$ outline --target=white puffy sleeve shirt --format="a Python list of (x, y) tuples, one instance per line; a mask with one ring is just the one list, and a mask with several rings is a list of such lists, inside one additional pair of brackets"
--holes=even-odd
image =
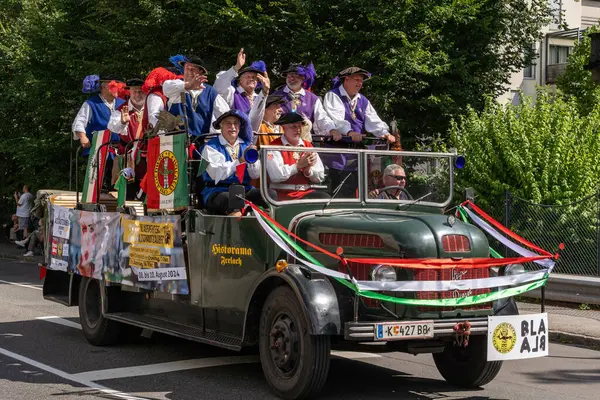
[[(217, 183), (222, 180), (224, 180), (236, 172), (236, 167), (241, 164), (238, 160), (230, 161), (226, 161), (225, 155), (210, 146), (204, 146), (202, 153), (202, 158), (209, 162), (206, 171), (211, 178)], [(260, 160), (253, 164), (246, 163), (246, 167), (251, 178), (256, 180), (260, 175)], [(224, 145), (227, 143), (221, 134), (219, 138), (220, 143)], [(241, 144), (238, 138), (237, 144)]]

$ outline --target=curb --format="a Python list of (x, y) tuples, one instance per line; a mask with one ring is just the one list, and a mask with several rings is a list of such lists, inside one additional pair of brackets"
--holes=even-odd
[(0, 259), (16, 260), (28, 262), (39, 262), (44, 261), (39, 258), (39, 256), (30, 257), (26, 257), (19, 255), (4, 253), (0, 253)]
[(600, 338), (597, 338), (579, 334), (574, 334), (560, 331), (556, 331), (550, 330), (549, 333), (550, 342), (559, 344), (568, 345), (575, 345), (587, 348), (593, 350), (600, 351)]

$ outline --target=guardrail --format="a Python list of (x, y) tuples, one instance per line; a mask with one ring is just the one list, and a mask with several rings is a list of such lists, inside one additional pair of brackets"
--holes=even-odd
[[(600, 278), (596, 277), (577, 276), (561, 274), (551, 274), (545, 290), (545, 300), (584, 304), (591, 304), (600, 305)], [(539, 288), (521, 295), (524, 297), (540, 299), (542, 294)]]

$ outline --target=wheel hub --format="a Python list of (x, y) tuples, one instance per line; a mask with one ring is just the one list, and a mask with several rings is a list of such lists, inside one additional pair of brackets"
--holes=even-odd
[(284, 314), (277, 317), (273, 323), (270, 331), (269, 340), (271, 357), (275, 365), (280, 370), (285, 374), (293, 372), (297, 364), (300, 343), (296, 325), (290, 317)]

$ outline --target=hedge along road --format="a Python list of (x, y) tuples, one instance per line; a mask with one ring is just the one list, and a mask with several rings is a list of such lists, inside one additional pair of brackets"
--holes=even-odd
[[(81, 332), (76, 308), (69, 308), (43, 300), (37, 267), (34, 263), (0, 260), (0, 376), (3, 399), (80, 399), (230, 399), (234, 398), (257, 399), (274, 399), (267, 386), (256, 354), (241, 354), (161, 335), (153, 335), (149, 338), (142, 337), (133, 343), (112, 347), (95, 347), (87, 343)], [(329, 378), (322, 394), (322, 399), (454, 399), (471, 397), (501, 399), (595, 399), (600, 389), (600, 352), (551, 343), (549, 358), (505, 363), (498, 378), (481, 390), (465, 391), (449, 387), (441, 378), (428, 355), (413, 356), (400, 353), (376, 354), (334, 351)]]

